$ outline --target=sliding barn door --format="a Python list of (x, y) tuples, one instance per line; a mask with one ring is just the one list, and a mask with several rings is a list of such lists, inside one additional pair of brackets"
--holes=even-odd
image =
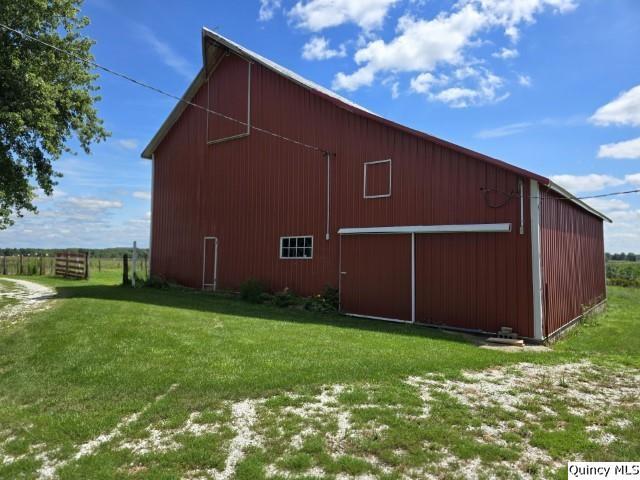
[(342, 235), (341, 240), (341, 309), (343, 313), (389, 319), (410, 321), (412, 305), (411, 294), (411, 235), (392, 235), (374, 234), (372, 235)]

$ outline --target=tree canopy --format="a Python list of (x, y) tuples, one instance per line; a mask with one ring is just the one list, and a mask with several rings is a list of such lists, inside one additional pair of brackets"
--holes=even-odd
[[(54, 171), (53, 162), (66, 152), (71, 152), (68, 143), (75, 136), (84, 153), (90, 153), (90, 144), (106, 139), (108, 134), (97, 114), (95, 103), (101, 98), (97, 95), (96, 76), (89, 64), (0, 26), (0, 230), (13, 224), (13, 215), (21, 216), (24, 211), (36, 212), (35, 189), (39, 187), (45, 195), (50, 195), (60, 174)], [(0, 24), (41, 40), (84, 59), (92, 60), (91, 49), (94, 41), (82, 35), (80, 31), (90, 23), (87, 17), (80, 15), (81, 0), (22, 0), (0, 2)]]

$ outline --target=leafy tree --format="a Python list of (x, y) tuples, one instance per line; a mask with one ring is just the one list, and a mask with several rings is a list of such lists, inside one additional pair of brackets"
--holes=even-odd
[[(12, 215), (22, 216), (21, 211), (37, 211), (33, 201), (35, 196), (33, 182), (50, 196), (60, 174), (54, 171), (52, 163), (65, 152), (71, 152), (67, 144), (74, 135), (81, 148), (89, 154), (91, 144), (106, 139), (108, 134), (97, 114), (94, 104), (101, 98), (94, 93), (99, 89), (95, 84), (97, 77), (88, 64), (0, 26), (0, 230), (13, 224)], [(94, 42), (90, 39), (82, 36), (80, 32), (88, 23), (88, 18), (80, 15), (79, 11), (82, 0), (32, 0), (10, 1), (0, 1), (0, 23), (88, 60), (93, 59), (90, 50)]]

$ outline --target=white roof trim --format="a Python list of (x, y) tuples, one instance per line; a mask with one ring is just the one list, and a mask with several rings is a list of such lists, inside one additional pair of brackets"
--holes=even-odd
[(446, 225), (428, 225), (406, 226), (367, 227), (357, 228), (342, 228), (338, 230), (339, 234), (347, 235), (360, 234), (397, 234), (420, 233), (492, 233), (511, 232), (512, 223), (495, 223), (493, 224), (468, 224)]
[(602, 213), (592, 207), (583, 201), (577, 198), (571, 193), (567, 190), (552, 181), (549, 181), (548, 188), (558, 193), (572, 202), (596, 216), (610, 223), (614, 223), (611, 219)]

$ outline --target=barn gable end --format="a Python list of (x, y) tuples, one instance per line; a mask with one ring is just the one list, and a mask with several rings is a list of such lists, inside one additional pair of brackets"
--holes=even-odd
[[(208, 277), (215, 273), (218, 288), (237, 290), (242, 282), (255, 277), (276, 291), (287, 287), (303, 295), (317, 294), (327, 285), (339, 287), (343, 313), (489, 332), (508, 325), (524, 337), (534, 337), (532, 272), (531, 211), (527, 202), (531, 179), (546, 185), (546, 178), (392, 123), (287, 76), (274, 67), (231, 48), (204, 56), (215, 65), (205, 65), (191, 94), (193, 102), (217, 113), (191, 107), (176, 110), (144, 153), (153, 154), (152, 273), (195, 288), (213, 284)], [(400, 228), (439, 226), (443, 229), (379, 232), (379, 227)], [(474, 225), (488, 225), (487, 229), (471, 230)]]

